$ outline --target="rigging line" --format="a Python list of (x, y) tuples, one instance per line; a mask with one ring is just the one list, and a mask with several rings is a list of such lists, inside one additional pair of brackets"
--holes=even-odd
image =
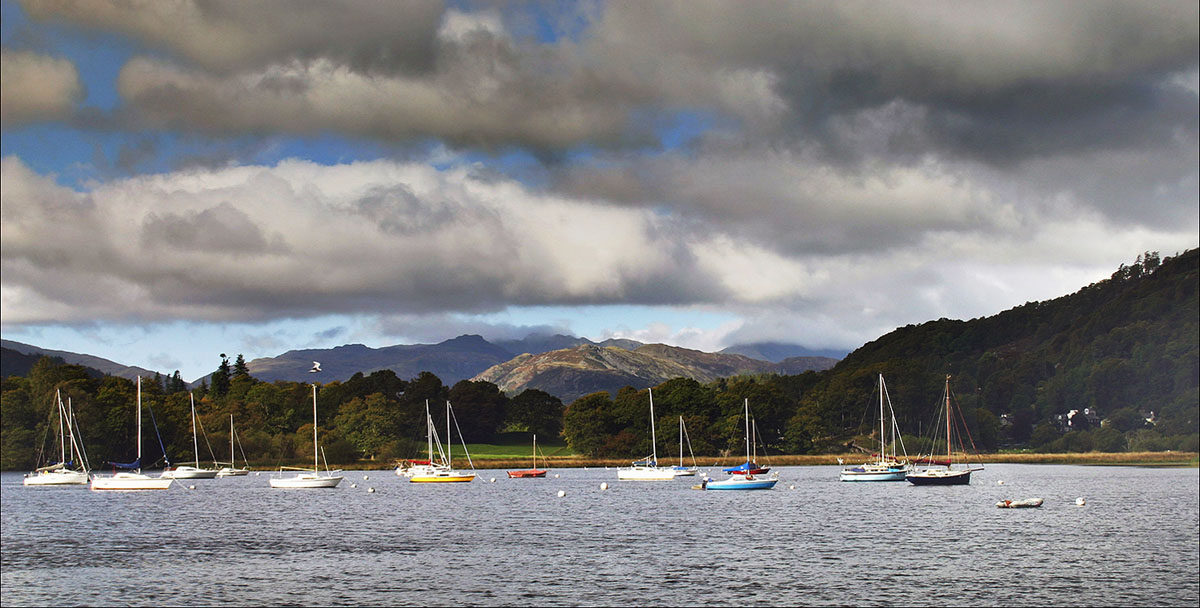
[(895, 442), (899, 441), (900, 447), (906, 459), (908, 457), (905, 445), (904, 447), (902, 434), (899, 429), (897, 420), (891, 400), (885, 384), (882, 389), (892, 416), (891, 421), (892, 430), (894, 438), (893, 441), (893, 453), (895, 448)]
[[(240, 442), (240, 438), (234, 430), (233, 432), (233, 436), (237, 445), (237, 446), (243, 457), (244, 464), (248, 469), (248, 460), (245, 453), (241, 443)], [(231, 463), (232, 466), (235, 466), (235, 463)]]
[[(950, 395), (958, 407), (958, 421), (961, 423), (963, 431), (967, 437), (972, 449), (973, 453), (978, 454), (978, 451), (974, 444), (971, 434), (962, 410), (961, 404), (951, 390)], [(964, 461), (966, 461), (968, 455), (964, 446)], [(965, 462), (965, 463), (969, 468), (969, 462)], [(982, 462), (978, 463), (983, 467), (982, 466)], [(960, 438), (960, 446), (961, 444), (961, 436)]]
[(41, 445), (38, 450), (35, 464), (35, 468), (44, 461), (45, 447), (46, 441), (51, 425), (49, 421), (53, 416), (52, 412), (47, 415), (47, 421), (45, 426)]
[[(169, 458), (167, 455), (156, 421), (152, 408), (148, 403), (146, 407), (149, 411), (151, 415), (152, 421), (162, 452), (162, 456), (159, 460), (165, 461), (168, 467), (171, 465)], [(154, 463), (157, 464), (158, 460)]]
[(202, 435), (203, 435), (206, 441), (206, 444), (210, 452), (214, 465), (217, 464), (216, 457), (208, 438), (201, 419), (198, 415), (196, 419)]
[[(469, 464), (474, 471), (474, 466), (468, 450), (465, 443), (465, 439), (462, 434), (456, 417), (453, 413), (452, 407), (450, 408), (450, 415), (453, 420), (456, 429), (460, 435), (460, 440), (463, 444), (464, 450), (467, 456)], [(448, 437), (448, 443), (453, 439)]]
[(82, 432), (78, 425), (77, 419), (72, 407), (69, 408), (69, 416), (71, 420), (73, 433), (72, 438), (72, 442), (76, 443), (82, 464), (83, 464), (85, 471), (91, 471), (90, 461), (88, 459), (83, 440)]

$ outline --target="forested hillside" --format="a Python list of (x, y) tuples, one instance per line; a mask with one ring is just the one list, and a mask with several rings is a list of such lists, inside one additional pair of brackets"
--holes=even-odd
[[(1155, 253), (1140, 255), (1133, 265), (1119, 267), (1110, 278), (1053, 301), (1027, 304), (990, 317), (966, 321), (940, 320), (898, 329), (852, 352), (831, 370), (790, 376), (726, 379), (705, 385), (672, 380), (654, 391), (659, 425), (672, 423), (683, 414), (690, 430), (710, 449), (736, 449), (741, 436), (736, 427), (743, 397), (748, 399), (767, 447), (790, 453), (845, 450), (860, 432), (869, 432), (878, 401), (877, 376), (883, 374), (908, 447), (921, 450), (927, 443), (921, 435), (933, 420), (947, 373), (978, 448), (991, 451), (1006, 446), (1026, 446), (1047, 451), (1197, 450), (1200, 391), (1200, 289), (1197, 250), (1163, 260)], [(598, 393), (574, 401), (566, 413), (565, 434), (575, 449), (594, 455), (648, 454), (648, 395), (627, 390), (613, 399)]]
[[(947, 374), (980, 450), (1023, 445), (1046, 451), (1197, 451), (1200, 402), (1200, 257), (1195, 250), (1164, 260), (1149, 252), (1100, 282), (1057, 300), (1029, 304), (989, 317), (967, 321), (941, 320), (900, 328), (856, 350), (831, 370), (793, 375), (766, 374), (718, 379), (707, 384), (679, 377), (654, 386), (660, 457), (672, 452), (679, 416), (684, 417), (695, 453), (711, 456), (741, 451), (742, 401), (748, 398), (761, 442), (773, 452), (804, 453), (843, 451), (853, 443), (863, 444), (878, 406), (877, 375), (883, 374), (910, 451), (921, 449)], [(497, 432), (519, 430), (553, 437), (561, 432), (574, 450), (587, 455), (626, 458), (650, 454), (648, 391), (631, 388), (582, 396), (566, 408), (558, 398), (536, 389), (508, 397), (490, 382), (462, 380), (449, 387), (430, 372), (406, 379), (386, 370), (318, 386), (321, 441), (331, 462), (411, 457), (424, 449), (426, 399), (437, 408), (449, 398), (467, 442), (485, 442)], [(55, 389), (72, 400), (93, 465), (108, 460), (131, 461), (134, 448), (135, 383), (117, 376), (93, 377), (86, 368), (41, 358), (26, 376), (8, 376), (0, 386), (0, 467), (11, 470), (34, 467), (40, 452), (51, 449)], [(208, 459), (208, 444), (225, 460), (231, 413), (248, 457), (262, 465), (305, 460), (311, 443), (311, 387), (301, 382), (256, 380), (240, 356), (232, 365), (227, 358), (195, 394), (206, 440), (201, 440), (202, 461)], [(155, 426), (173, 463), (192, 458), (188, 393), (181, 378), (154, 377), (143, 381), (144, 403), (153, 414), (145, 433), (146, 461), (153, 462), (159, 452)]]

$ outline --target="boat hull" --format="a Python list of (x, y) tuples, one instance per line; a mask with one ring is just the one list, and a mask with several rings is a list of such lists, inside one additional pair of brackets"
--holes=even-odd
[(217, 477), (245, 476), (249, 474), (249, 469), (241, 469), (225, 467), (217, 472)]
[(23, 484), (27, 486), (53, 486), (76, 485), (88, 485), (88, 475), (80, 471), (44, 471), (39, 473), (27, 475), (23, 480)]
[(773, 489), (779, 479), (767, 478), (758, 478), (746, 476), (735, 476), (729, 479), (720, 481), (709, 481), (703, 486), (707, 490), (768, 490)]
[(856, 467), (851, 469), (844, 469), (840, 475), (840, 481), (847, 482), (900, 482), (905, 481), (908, 474), (907, 469), (885, 470), (874, 470)]
[(544, 470), (530, 469), (532, 470), (514, 471), (508, 471), (508, 478), (545, 478), (548, 471)]
[(452, 472), (450, 473), (431, 475), (415, 475), (408, 480), (412, 483), (461, 483), (474, 481), (476, 473), (462, 473)]
[(336, 488), (345, 477), (339, 476), (323, 476), (311, 474), (301, 474), (288, 478), (273, 478), (269, 480), (271, 488), (292, 489), (331, 488)]
[(139, 473), (118, 473), (111, 477), (93, 477), (91, 483), (91, 489), (95, 491), (128, 491), (151, 490), (168, 490), (174, 479), (153, 478)]
[(938, 470), (932, 470), (928, 471), (921, 471), (910, 473), (906, 476), (907, 481), (915, 485), (941, 486), (954, 485), (969, 485), (971, 470), (954, 471)]
[(673, 467), (672, 469), (673, 475), (677, 477), (688, 476), (696, 476), (698, 472), (698, 469), (691, 467)]
[(164, 471), (161, 476), (162, 478), (181, 479), (212, 479), (217, 477), (219, 471), (211, 469), (204, 469), (187, 466), (182, 466), (175, 469)]
[(618, 480), (625, 481), (669, 481), (675, 479), (676, 475), (670, 468), (647, 467), (618, 468), (617, 476)]

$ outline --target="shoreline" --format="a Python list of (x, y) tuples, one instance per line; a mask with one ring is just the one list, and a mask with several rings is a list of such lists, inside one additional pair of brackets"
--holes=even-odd
[[(1193, 452), (1173, 452), (1137, 452), (1115, 453), (1096, 452), (1076, 453), (1003, 453), (983, 454), (970, 462), (985, 464), (1058, 464), (1112, 466), (1200, 467), (1200, 454)], [(848, 465), (858, 464), (870, 457), (860, 453), (812, 455), (783, 455), (759, 458), (761, 464), (775, 466), (837, 466), (839, 457)], [(624, 459), (597, 459), (578, 456), (562, 457), (539, 458), (539, 468), (551, 469), (605, 467), (612, 468), (629, 466), (631, 461)], [(475, 469), (528, 469), (530, 464), (529, 458), (484, 458), (474, 457)], [(368, 461), (334, 466), (344, 470), (392, 470), (397, 464), (393, 461)], [(697, 464), (702, 468), (729, 467), (741, 464), (744, 459), (729, 458), (697, 457)], [(465, 459), (455, 458), (455, 468), (469, 468)], [(674, 464), (669, 458), (660, 461), (665, 467)]]

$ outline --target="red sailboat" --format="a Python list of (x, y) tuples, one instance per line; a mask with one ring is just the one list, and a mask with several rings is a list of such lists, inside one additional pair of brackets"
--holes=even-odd
[(511, 478), (544, 478), (548, 471), (536, 468), (536, 458), (537, 454), (536, 439), (536, 435), (533, 436), (533, 469), (514, 471), (508, 471), (508, 476)]

